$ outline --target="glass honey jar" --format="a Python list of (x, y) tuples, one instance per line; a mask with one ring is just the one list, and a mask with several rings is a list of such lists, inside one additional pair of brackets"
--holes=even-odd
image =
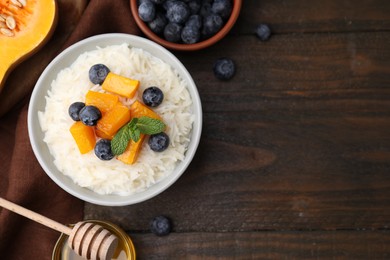
[[(107, 221), (95, 220), (88, 220), (86, 221), (100, 225), (107, 230), (118, 237), (118, 245), (115, 253), (112, 259), (115, 260), (135, 260), (136, 256), (135, 249), (132, 241), (128, 235), (121, 229), (116, 225), (112, 223)], [(65, 234), (61, 234), (54, 248), (52, 256), (52, 260), (85, 260), (84, 258), (76, 254), (68, 245), (68, 236)]]

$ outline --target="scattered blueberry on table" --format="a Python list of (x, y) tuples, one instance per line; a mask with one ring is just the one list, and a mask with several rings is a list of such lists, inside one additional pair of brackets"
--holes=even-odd
[(266, 24), (259, 24), (256, 28), (256, 34), (258, 38), (262, 41), (268, 41), (271, 35), (271, 31), (270, 27)]
[(112, 153), (111, 146), (111, 141), (106, 139), (100, 139), (96, 144), (94, 148), (94, 152), (97, 157), (101, 160), (110, 160), (114, 158), (114, 154)]
[(152, 233), (158, 236), (163, 236), (167, 235), (171, 232), (172, 228), (172, 224), (170, 219), (168, 217), (164, 216), (160, 215), (162, 216), (158, 216), (153, 219), (150, 224), (150, 229)]
[(214, 64), (213, 69), (214, 74), (218, 79), (223, 80), (227, 80), (231, 79), (234, 75), (236, 70), (235, 68), (235, 64), (233, 60), (229, 58), (218, 58)]
[(233, 8), (233, 4), (232, 0), (140, 0), (138, 7), (138, 14), (141, 20), (143, 20), (153, 32), (162, 37), (168, 41), (176, 43), (193, 44), (209, 38), (219, 32), (229, 18)]

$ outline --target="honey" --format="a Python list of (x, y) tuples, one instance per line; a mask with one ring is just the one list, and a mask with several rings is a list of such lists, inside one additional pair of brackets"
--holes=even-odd
[[(118, 237), (118, 246), (112, 260), (135, 260), (136, 256), (135, 249), (131, 239), (125, 232), (116, 225), (112, 223), (106, 221), (94, 220), (88, 220), (87, 222), (98, 224), (112, 233)], [(52, 256), (52, 260), (86, 260), (75, 253), (68, 245), (68, 236), (64, 234), (61, 234), (54, 248)]]

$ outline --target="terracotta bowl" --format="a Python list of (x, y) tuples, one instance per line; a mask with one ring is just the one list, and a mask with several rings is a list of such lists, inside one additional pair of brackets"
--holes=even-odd
[(138, 0), (130, 0), (130, 5), (132, 13), (136, 23), (144, 34), (150, 39), (155, 42), (167, 48), (172, 50), (187, 51), (193, 51), (203, 49), (208, 47), (216, 43), (222, 39), (231, 29), (235, 23), (239, 15), (241, 8), (242, 0), (232, 0), (233, 4), (233, 8), (230, 17), (220, 31), (212, 37), (197, 43), (192, 44), (176, 43), (170, 42), (159, 36), (149, 29), (148, 25), (139, 18), (138, 11)]

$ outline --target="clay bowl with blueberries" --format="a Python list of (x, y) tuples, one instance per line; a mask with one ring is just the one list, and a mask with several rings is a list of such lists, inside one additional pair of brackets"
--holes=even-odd
[(232, 28), (238, 18), (243, 0), (130, 0), (131, 11), (136, 22), (141, 30), (148, 38), (161, 45), (171, 50), (186, 51), (193, 51), (206, 48), (216, 43), (225, 37)]

